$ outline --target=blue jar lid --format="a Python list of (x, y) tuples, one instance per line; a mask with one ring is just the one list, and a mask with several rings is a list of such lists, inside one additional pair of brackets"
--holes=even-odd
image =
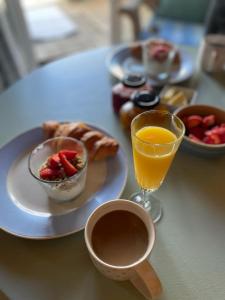
[(126, 74), (123, 79), (122, 81), (125, 86), (132, 87), (139, 87), (145, 84), (147, 80), (146, 76), (141, 74)]
[(134, 93), (133, 94), (131, 98), (135, 105), (141, 108), (147, 109), (151, 109), (158, 105), (160, 103), (160, 99), (159, 97), (154, 90), (150, 91), (144, 90), (142, 91), (138, 91)]

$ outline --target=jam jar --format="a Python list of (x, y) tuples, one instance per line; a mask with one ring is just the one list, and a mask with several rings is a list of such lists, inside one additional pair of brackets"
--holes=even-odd
[(121, 107), (125, 102), (129, 101), (132, 94), (136, 91), (143, 90), (147, 90), (151, 91), (152, 89), (151, 85), (147, 82), (147, 80), (146, 76), (138, 74), (127, 74), (121, 82), (113, 86), (112, 91), (112, 101), (113, 109), (116, 114), (118, 114)]
[(153, 109), (156, 110), (168, 110), (166, 105), (160, 103), (160, 99), (158, 94), (153, 90), (149, 91), (144, 90), (142, 91), (138, 91), (133, 93), (131, 97), (131, 100), (122, 105), (122, 106), (119, 113), (120, 121), (125, 129), (130, 129), (131, 122), (135, 116), (145, 111)]

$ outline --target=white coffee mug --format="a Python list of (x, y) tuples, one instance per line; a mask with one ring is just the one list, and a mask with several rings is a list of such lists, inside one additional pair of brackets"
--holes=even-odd
[[(162, 290), (161, 284), (159, 279), (151, 265), (147, 259), (150, 254), (154, 244), (155, 238), (155, 229), (152, 220), (147, 212), (142, 207), (135, 203), (127, 200), (120, 199), (116, 200), (112, 200), (99, 206), (91, 215), (88, 220), (85, 227), (85, 242), (91, 258), (97, 269), (105, 276), (112, 279), (121, 281), (126, 280), (130, 280), (133, 284), (146, 299), (155, 299), (161, 294)], [(121, 266), (109, 264), (98, 257), (93, 248), (92, 241), (92, 233), (97, 222), (104, 216), (109, 213), (115, 211), (125, 211), (136, 215), (144, 224), (146, 229), (147, 229), (148, 239), (147, 245), (144, 254), (137, 259), (130, 265)]]

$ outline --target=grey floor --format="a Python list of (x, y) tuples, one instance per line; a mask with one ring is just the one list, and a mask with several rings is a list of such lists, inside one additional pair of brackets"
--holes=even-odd
[[(78, 27), (78, 31), (76, 34), (60, 39), (54, 41), (40, 42), (34, 42), (33, 46), (36, 59), (39, 64), (43, 64), (67, 55), (98, 47), (106, 46), (110, 45), (110, 21), (109, 0), (21, 0), (24, 9), (28, 10), (43, 7), (47, 7), (50, 5), (56, 5), (66, 13), (69, 18), (71, 18)], [(123, 42), (129, 42), (133, 40), (132, 24), (128, 18), (125, 16), (121, 18), (122, 28), (121, 37)], [(140, 8), (141, 19), (143, 26), (152, 13), (144, 6)], [(48, 25), (52, 27), (52, 24)]]
[[(97, 47), (105, 46), (109, 45), (109, 21), (108, 0), (40, 0), (42, 1), (34, 0), (23, 0), (23, 10), (31, 10), (42, 7), (47, 7), (50, 5), (57, 5), (78, 27), (77, 33), (60, 39), (42, 42), (33, 42), (33, 46), (36, 59), (38, 63), (42, 64), (70, 54), (86, 50)], [(54, 24), (49, 24), (49, 26), (54, 26)]]

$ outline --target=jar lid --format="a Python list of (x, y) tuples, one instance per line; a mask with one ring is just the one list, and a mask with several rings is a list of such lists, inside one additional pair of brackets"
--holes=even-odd
[(122, 81), (124, 85), (125, 85), (129, 87), (139, 87), (145, 84), (147, 80), (146, 76), (141, 74), (128, 74), (126, 75), (125, 75)]
[(135, 105), (141, 108), (149, 109), (153, 108), (160, 103), (160, 99), (159, 97), (154, 90), (150, 91), (145, 90), (141, 91), (134, 92), (131, 98)]

